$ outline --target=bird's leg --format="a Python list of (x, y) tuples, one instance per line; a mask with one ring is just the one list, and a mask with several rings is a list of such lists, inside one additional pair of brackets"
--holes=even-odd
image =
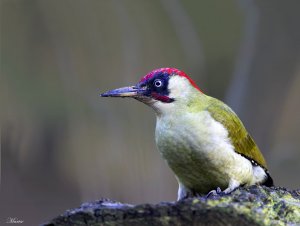
[(234, 179), (231, 179), (229, 183), (228, 189), (227, 187), (223, 192), (226, 194), (229, 194), (230, 193), (240, 186), (242, 184)]
[(177, 201), (193, 197), (195, 196), (193, 192), (189, 189), (185, 187), (182, 183), (179, 182), (178, 194)]

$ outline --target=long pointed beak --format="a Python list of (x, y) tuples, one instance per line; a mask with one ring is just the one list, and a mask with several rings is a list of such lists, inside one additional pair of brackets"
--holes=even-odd
[(145, 93), (145, 89), (144, 88), (140, 88), (136, 86), (132, 86), (128, 87), (124, 87), (108, 91), (99, 95), (101, 95), (101, 97), (135, 97), (143, 95)]

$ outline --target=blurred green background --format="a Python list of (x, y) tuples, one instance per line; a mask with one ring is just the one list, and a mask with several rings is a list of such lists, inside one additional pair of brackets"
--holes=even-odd
[(300, 188), (300, 156), (300, 57), (299, 0), (282, 1), (236, 0), (221, 1), (215, 0), (192, 1), (164, 0), (141, 1), (137, 0), (88, 0), (1, 0), (0, 18), (1, 22), (1, 78), (0, 87), (1, 112), (1, 182), (0, 225), (12, 216), (24, 220), (24, 225), (33, 225), (45, 221), (69, 208), (76, 207), (81, 203), (105, 197), (128, 203), (154, 202), (176, 200), (177, 184), (172, 174), (156, 150), (154, 139), (155, 115), (150, 108), (134, 100), (101, 98), (97, 94), (109, 89), (134, 84), (144, 75), (155, 68), (166, 67), (176, 67), (183, 70), (193, 78), (203, 91), (228, 103), (238, 114), (256, 141), (265, 156), (276, 185), (291, 188)]

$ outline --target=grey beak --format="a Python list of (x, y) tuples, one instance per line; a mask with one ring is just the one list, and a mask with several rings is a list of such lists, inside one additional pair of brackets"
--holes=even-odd
[(139, 88), (135, 86), (132, 86), (128, 87), (124, 87), (108, 91), (99, 95), (102, 97), (136, 97), (142, 95), (145, 91), (145, 89), (143, 88)]

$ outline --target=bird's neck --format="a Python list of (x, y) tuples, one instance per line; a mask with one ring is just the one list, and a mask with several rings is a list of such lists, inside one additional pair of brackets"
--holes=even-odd
[(157, 102), (152, 103), (151, 107), (155, 110), (157, 117), (176, 117), (182, 115), (183, 115), (188, 112), (194, 112), (198, 111), (198, 112), (206, 108), (208, 102), (209, 96), (204, 95), (206, 94), (201, 93), (197, 90), (193, 90), (193, 91), (188, 94), (190, 95), (183, 95), (175, 98), (174, 97), (175, 101), (171, 103), (165, 103), (157, 101)]

